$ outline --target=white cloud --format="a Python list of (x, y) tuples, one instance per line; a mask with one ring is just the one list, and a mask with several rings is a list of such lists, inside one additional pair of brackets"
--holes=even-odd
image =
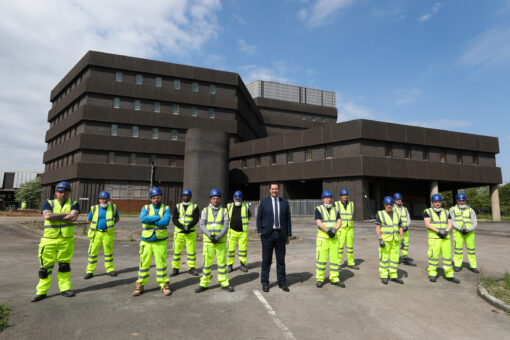
[(237, 22), (243, 25), (247, 24), (247, 21), (245, 19), (238, 15), (234, 13), (233, 15), (234, 19), (236, 19)]
[(436, 2), (430, 11), (420, 16), (418, 19), (419, 22), (422, 23), (426, 21), (431, 20), (438, 12), (442, 6), (443, 5), (439, 2)]
[(238, 39), (238, 46), (240, 50), (244, 53), (249, 54), (253, 54), (255, 53), (257, 48), (256, 45), (251, 45), (247, 44), (245, 40), (241, 39)]
[(458, 64), (466, 66), (482, 66), (487, 68), (490, 67), (510, 64), (510, 28), (496, 28), (487, 31), (479, 35), (466, 44), (467, 46), (458, 61)]
[(355, 119), (374, 119), (375, 115), (372, 110), (360, 105), (353, 102), (343, 102), (340, 98), (337, 102), (338, 115), (337, 122), (347, 121)]
[(423, 127), (439, 129), (444, 130), (452, 130), (461, 128), (472, 125), (471, 121), (464, 120), (442, 119), (436, 119), (438, 120), (426, 121), (414, 121), (404, 122), (400, 121), (396, 123), (402, 124), (418, 126)]
[(349, 6), (352, 2), (352, 0), (317, 0), (312, 2), (307, 8), (303, 8), (298, 11), (298, 18), (304, 22), (308, 27), (313, 28), (325, 25), (331, 22), (335, 16), (340, 10), (345, 8)]
[(394, 94), (396, 98), (395, 101), (395, 105), (400, 106), (413, 103), (417, 101), (418, 99), (423, 93), (421, 90), (415, 89), (408, 89), (404, 90), (398, 90), (394, 91)]
[(287, 68), (285, 63), (277, 63), (274, 68), (269, 68), (264, 66), (256, 65), (248, 65), (239, 67), (239, 72), (245, 84), (256, 80), (275, 81), (285, 83), (289, 83), (292, 81), (285, 75), (287, 72)]
[(216, 37), (218, 29), (216, 13), (221, 7), (219, 0), (198, 0), (192, 1), (170, 0), (147, 3), (136, 0), (88, 1), (68, 0), (28, 1), (1, 1), (0, 7), (0, 72), (2, 79), (0, 86), (0, 110), (3, 124), (0, 136), (0, 163), (2, 168), (42, 168), (42, 154), (45, 149), (44, 134), (48, 127), (46, 120), (50, 106), (49, 99), (50, 91), (81, 57), (90, 49), (133, 56), (162, 59), (166, 55), (185, 57), (200, 50), (205, 43)]

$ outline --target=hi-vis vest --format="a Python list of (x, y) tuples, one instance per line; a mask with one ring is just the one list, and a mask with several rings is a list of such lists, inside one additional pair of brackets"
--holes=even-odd
[[(224, 224), (224, 218), (225, 210), (223, 207), (219, 208), (219, 209), (215, 219), (213, 213), (211, 206), (204, 208), (205, 212), (206, 220), (206, 227), (213, 236), (219, 235), (223, 228)], [(204, 242), (210, 242), (210, 239), (204, 233)], [(225, 234), (218, 242), (225, 242), (226, 236)]]
[[(182, 225), (187, 226), (193, 221), (193, 211), (196, 209), (197, 205), (192, 202), (188, 202), (190, 203), (186, 206), (182, 203), (177, 204), (177, 209), (179, 213), (179, 221)], [(195, 226), (194, 226), (189, 230), (194, 231), (196, 231)]]
[[(431, 208), (429, 208), (424, 210), (424, 214), (426, 211), (430, 218), (430, 222), (431, 226), (432, 226), (439, 230), (445, 230), (448, 226), (448, 213), (446, 209), (441, 208), (441, 212), (440, 212), (438, 217), (438, 214)], [(428, 237), (431, 238), (440, 238), (437, 234), (437, 233), (429, 229), (428, 230)], [(448, 233), (445, 239), (449, 239), (450, 238), (449, 233)]]
[[(73, 237), (74, 231), (74, 223), (70, 221), (56, 221), (44, 220), (44, 231), (43, 238), (58, 238), (61, 232), (63, 237)], [(67, 213), (71, 212), (71, 207), (77, 203), (72, 201), (68, 199), (62, 207), (60, 203), (57, 199), (53, 200), (48, 200), (48, 202), (52, 208), (52, 213), (57, 214)]]
[(458, 226), (462, 228), (462, 227), (468, 229), (471, 227), (472, 223), (471, 216), (472, 209), (471, 207), (465, 208), (467, 209), (462, 210), (457, 206), (459, 205), (455, 205), (454, 209), (455, 217), (455, 221)]
[[(142, 223), (143, 230), (141, 236), (146, 239), (150, 238), (153, 234), (155, 232), (158, 239), (168, 238), (167, 226), (162, 227), (152, 224), (148, 224)], [(147, 214), (148, 217), (155, 215), (155, 212), (153, 204), (145, 205), (144, 207), (148, 213)], [(169, 206), (161, 204), (158, 213), (158, 214), (162, 220), (165, 212), (169, 209)]]
[[(249, 209), (248, 204), (243, 202), (242, 204), (241, 202), (241, 217), (243, 229), (243, 232), (248, 232), (249, 222), (248, 211)], [(231, 222), (234, 203), (230, 203), (228, 204), (227, 205), (227, 209), (229, 213), (229, 223)]]
[(403, 228), (407, 227), (408, 223), (408, 213), (407, 208), (402, 205), (400, 207), (396, 205), (394, 205), (393, 210), (395, 212), (399, 215), (401, 222)]
[(347, 227), (348, 228), (352, 228), (353, 226), (353, 221), (354, 203), (350, 201), (348, 201), (347, 205), (344, 209), (344, 205), (341, 201), (337, 201), (336, 203), (335, 201), (335, 206), (336, 210), (340, 213), (340, 217), (342, 221), (341, 227), (343, 228)]
[(399, 222), (400, 218), (398, 214), (394, 213), (392, 219), (385, 210), (380, 210), (382, 211), (378, 211), (379, 220), (381, 221), (381, 235), (384, 242), (396, 241), (400, 242), (399, 226)]
[[(110, 234), (114, 234), (114, 226), (115, 224), (114, 219), (117, 211), (116, 209), (116, 205), (109, 203), (106, 209), (106, 221), (107, 229), (106, 231)], [(98, 221), (99, 217), (99, 212), (100, 206), (98, 205), (91, 206), (92, 218), (89, 229), (89, 237), (93, 237), (97, 228)]]
[[(316, 207), (316, 210), (320, 213), (322, 217), (322, 221), (323, 225), (327, 228), (335, 228), (336, 226), (337, 216), (337, 212), (336, 207), (332, 206), (328, 214), (328, 209), (323, 206), (325, 205), (321, 205)], [(318, 227), (317, 226), (318, 230), (317, 233), (317, 237), (320, 238), (328, 239), (330, 238), (328, 234)], [(337, 232), (334, 237), (334, 238), (338, 238), (339, 233)]]

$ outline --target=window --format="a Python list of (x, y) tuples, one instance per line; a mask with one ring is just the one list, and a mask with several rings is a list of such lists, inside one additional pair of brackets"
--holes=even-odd
[(325, 148), (325, 158), (327, 159), (331, 159), (333, 156), (333, 149), (331, 145), (327, 145)]
[(292, 163), (293, 161), (293, 153), (294, 152), (290, 151), (288, 152), (287, 153), (287, 163)]
[(461, 164), (462, 162), (462, 152), (459, 150), (457, 150), (456, 155), (456, 159), (457, 163)]
[(130, 156), (129, 164), (131, 165), (135, 165), (136, 163), (136, 153), (131, 153)]
[(172, 156), (174, 155), (170, 156), (169, 160), (169, 164), (171, 167), (175, 167), (176, 165), (176, 156)]
[(423, 153), (423, 160), (429, 160), (429, 151), (427, 147), (425, 147)]
[(111, 127), (111, 136), (117, 136), (118, 130), (118, 125), (116, 124), (112, 124)]
[(214, 84), (211, 84), (209, 88), (210, 95), (211, 94), (215, 94), (216, 92), (216, 88)]
[(134, 100), (133, 107), (134, 110), (140, 110), (141, 105), (140, 100)]
[(131, 136), (134, 137), (138, 137), (139, 133), (139, 131), (138, 126), (132, 126), (132, 132)]
[(212, 108), (210, 108), (209, 111), (209, 118), (215, 118), (215, 110)]
[(180, 88), (180, 80), (176, 79), (175, 79), (173, 83), (174, 85), (174, 89), (175, 89), (179, 90)]
[(255, 161), (256, 167), (260, 167), (261, 165), (261, 158), (262, 157), (258, 156), (255, 158)]
[(179, 113), (179, 104), (173, 104), (173, 106), (172, 111), (174, 115), (178, 115)]
[(246, 159), (242, 159), (241, 162), (241, 166), (242, 168), (246, 168), (247, 166), (247, 161)]
[(109, 152), (108, 155), (108, 163), (110, 164), (114, 164), (115, 162), (115, 152)]
[(154, 105), (154, 112), (155, 112), (159, 113), (160, 111), (160, 104), (159, 102), (155, 102)]
[(192, 91), (194, 92), (198, 92), (198, 83), (196, 82), (192, 82)]
[(445, 163), (446, 161), (446, 155), (444, 150), (440, 150), (440, 162)]
[(326, 121), (325, 117), (321, 117), (321, 122), (325, 123), (324, 122)]
[(160, 77), (156, 77), (155, 80), (155, 86), (158, 87), (162, 87), (162, 78)]
[(306, 120), (306, 115), (304, 114), (302, 114), (302, 120)]
[(385, 157), (392, 157), (392, 147), (391, 143), (385, 143)]
[(276, 156), (275, 154), (271, 154), (270, 157), (270, 159), (271, 165), (275, 165), (276, 163)]
[(311, 161), (312, 159), (312, 150), (310, 149), (306, 149), (305, 152), (305, 161)]
[(156, 162), (156, 155), (152, 154), (150, 158), (151, 162), (151, 164), (155, 164)]
[(116, 72), (116, 82), (122, 82), (123, 80), (123, 76), (122, 72)]
[(152, 131), (152, 139), (158, 139), (158, 128), (153, 128)]
[(120, 99), (119, 97), (115, 97), (113, 101), (113, 108), (118, 108), (116, 109), (120, 108)]
[(479, 153), (475, 152), (473, 154), (473, 165), (478, 165), (479, 163), (478, 154)]
[(171, 131), (171, 140), (176, 140), (178, 139), (178, 135), (177, 130), (173, 129)]
[(136, 84), (141, 85), (143, 80), (143, 78), (141, 74), (137, 74), (136, 77)]
[(312, 121), (314, 121), (315, 123), (317, 116), (315, 115), (312, 116)]
[(410, 157), (410, 147), (408, 146), (404, 146), (404, 158), (409, 159)]
[(197, 117), (197, 108), (196, 106), (192, 106), (191, 109), (191, 116), (196, 117)]

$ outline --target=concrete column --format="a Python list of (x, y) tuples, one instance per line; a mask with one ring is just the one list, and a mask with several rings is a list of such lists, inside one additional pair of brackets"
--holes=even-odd
[(490, 186), (491, 204), (493, 221), (501, 221), (500, 205), (499, 198), (499, 191), (497, 185), (492, 185)]
[(430, 186), (430, 194), (429, 198), (431, 198), (432, 195), (437, 194), (439, 193), (438, 188), (438, 182), (436, 181), (431, 181)]
[(382, 203), (383, 198), (382, 194), (381, 185), (378, 181), (374, 183), (375, 187), (375, 203), (376, 211), (381, 210), (383, 206)]

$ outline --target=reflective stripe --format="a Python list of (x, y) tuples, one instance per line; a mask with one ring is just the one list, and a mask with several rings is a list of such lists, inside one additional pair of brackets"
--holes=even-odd
[(89, 264), (93, 264), (97, 263), (97, 260), (93, 261), (88, 261)]
[(149, 275), (141, 276), (139, 274), (138, 279), (141, 280), (149, 277)]
[(166, 273), (165, 274), (157, 275), (155, 276), (158, 278), (165, 278), (167, 276)]
[(105, 258), (104, 262), (113, 262), (113, 259), (108, 260), (106, 259)]
[(319, 271), (324, 271), (327, 269), (325, 267), (323, 268), (316, 266), (316, 269)]
[(324, 262), (316, 261), (316, 264), (323, 265), (327, 265), (327, 262)]
[(209, 267), (203, 267), (203, 270), (209, 270), (213, 267), (211, 266), (207, 266)]
[[(97, 258), (98, 256), (97, 255), (95, 256), (88, 255), (88, 258)], [(106, 255), (105, 256), (106, 258)]]
[(44, 229), (52, 229), (56, 228), (71, 227), (75, 225), (72, 223), (66, 223), (68, 224), (52, 225), (46, 225), (45, 224)]
[(139, 269), (139, 273), (149, 272), (150, 268), (146, 269)]

